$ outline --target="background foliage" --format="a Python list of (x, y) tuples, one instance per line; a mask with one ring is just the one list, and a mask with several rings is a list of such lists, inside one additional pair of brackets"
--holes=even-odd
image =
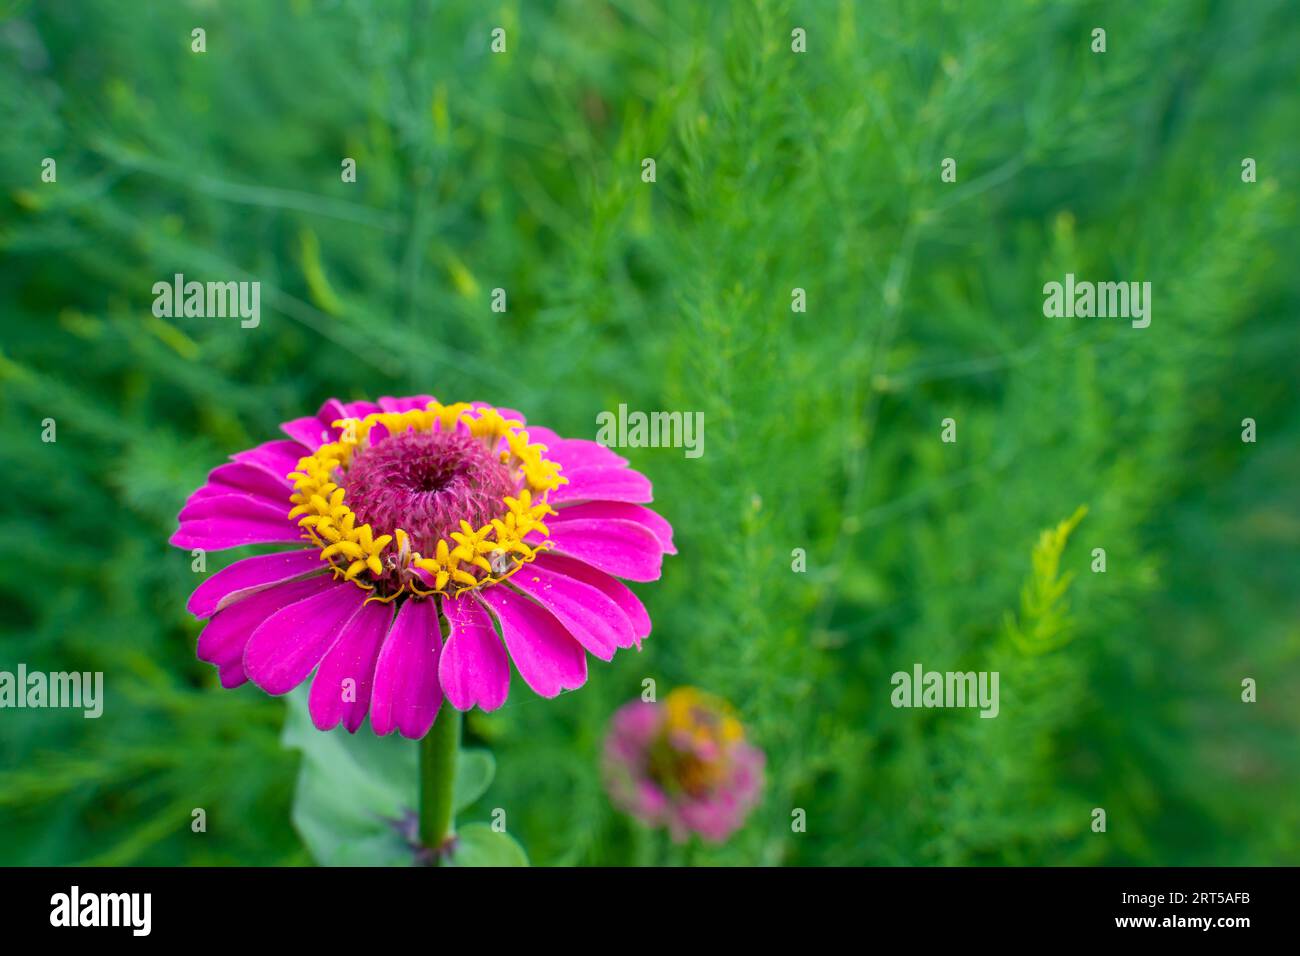
[[(469, 717), (468, 741), (494, 751), (499, 772), (470, 817), (501, 807), (535, 863), (988, 864), (1300, 864), (1297, 438), (1297, 84), (1300, 12), (1284, 0), (1103, 3), (1002, 0), (860, 3), (825, 0), (462, 2), (19, 2), (0, 0), (0, 423), (3, 478), (0, 668), (104, 670), (106, 714), (0, 711), (0, 863), (272, 864), (310, 862), (288, 819), (299, 754), (280, 745), (287, 706), (249, 687), (227, 693), (195, 658), (189, 556), (166, 546), (180, 503), (209, 468), (331, 397), (423, 392), (502, 403), (562, 432), (594, 438), (596, 412), (618, 407), (704, 411), (705, 456), (645, 448), (627, 454), (652, 480), (681, 550), (658, 585), (639, 587), (656, 623), (644, 650), (595, 667), (585, 689), (548, 703), (514, 686), (503, 710)], [(769, 759), (767, 798), (725, 847), (674, 847), (612, 811), (596, 771), (605, 720), (645, 679), (698, 685), (731, 698)], [(891, 709), (889, 675), (918, 661), (932, 669), (999, 669), (1002, 715)], [(1153, 282), (1153, 325), (1140, 332), (1121, 320), (1044, 320), (1040, 287), (1065, 275)], [(152, 317), (152, 283), (172, 276), (262, 281), (263, 323)], [(1055, 649), (1036, 654), (1016, 642), (1035, 542), (1087, 504), (1060, 557), (1069, 610), (1051, 623)], [(492, 27), (508, 29), (508, 54), (487, 52)], [(808, 54), (790, 53), (791, 27), (808, 30)], [(1108, 573), (1088, 572), (1091, 548), (1106, 547)], [(1092, 27), (1108, 29), (1108, 52), (1088, 52)], [(1259, 703), (1240, 703), (1242, 677), (1259, 681)], [(958, 183), (939, 182), (944, 156), (959, 159)], [(487, 308), (495, 286), (509, 290), (506, 315)], [(807, 289), (808, 313), (791, 314), (791, 288)], [(44, 156), (58, 159), (58, 183), (40, 183)], [(938, 441), (943, 417), (958, 421), (956, 445)], [(358, 182), (340, 182), (341, 157), (357, 159)], [(1259, 182), (1241, 183), (1242, 157), (1258, 160)], [(1107, 809), (1108, 833), (1090, 832), (1091, 808)], [(640, 182), (643, 156), (658, 160), (657, 184)], [(193, 27), (206, 28), (208, 53), (189, 52)], [(190, 832), (192, 808), (208, 810), (208, 833)], [(791, 549), (807, 549), (808, 573), (791, 573)], [(43, 418), (58, 420), (57, 444), (39, 441)], [(790, 832), (793, 807), (807, 810), (807, 833)], [(1259, 442), (1240, 442), (1246, 416), (1258, 421)]]

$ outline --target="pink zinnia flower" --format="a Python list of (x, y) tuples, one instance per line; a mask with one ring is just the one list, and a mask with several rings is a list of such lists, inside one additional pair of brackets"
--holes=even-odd
[(429, 731), (444, 697), (456, 709), (497, 709), (507, 699), (511, 661), (533, 691), (548, 698), (586, 683), (588, 653), (609, 661), (618, 648), (638, 647), (652, 627), (643, 605), (618, 578), (647, 582), (659, 578), (663, 554), (675, 552), (670, 524), (642, 504), (652, 500), (651, 483), (620, 456), (595, 442), (563, 438), (544, 428), (524, 429), (522, 415), (480, 403), (444, 405), (427, 396), (350, 403), (328, 400), (315, 415), (281, 425), (290, 440), (271, 441), (232, 456), (187, 500), (171, 543), (181, 548), (215, 550), (262, 543), (294, 544), (295, 549), (240, 560), (207, 579), (190, 597), (188, 609), (208, 622), (198, 641), (198, 658), (216, 665), (225, 688), (251, 681), (272, 695), (286, 694), (316, 672), (308, 698), (313, 721), (322, 730), (341, 724), (354, 733), (369, 713), (374, 732), (420, 738)]
[(692, 831), (711, 841), (720, 843), (739, 827), (758, 801), (763, 787), (765, 757), (762, 752), (745, 741), (743, 728), (726, 702), (688, 686), (672, 690), (661, 704), (634, 701), (621, 707), (613, 717), (605, 745), (605, 777), (612, 800), (622, 808), (652, 826), (667, 827), (675, 840), (682, 841)]

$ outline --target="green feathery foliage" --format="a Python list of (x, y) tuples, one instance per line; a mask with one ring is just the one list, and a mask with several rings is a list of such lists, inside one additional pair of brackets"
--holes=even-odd
[[(308, 864), (289, 817), (300, 754), (280, 744), (287, 706), (249, 686), (226, 692), (193, 654), (199, 627), (183, 607), (199, 576), (167, 541), (181, 503), (209, 469), (324, 401), (422, 392), (513, 407), (564, 434), (594, 438), (596, 413), (618, 407), (704, 412), (705, 450), (627, 449), (677, 533), (662, 582), (638, 588), (655, 622), (644, 649), (592, 667), (586, 688), (547, 702), (515, 679), (505, 708), (466, 718), (467, 743), (492, 750), (498, 769), (473, 818), (501, 807), (534, 864), (1299, 864), (1300, 600), (1296, 284), (1300, 10), (1287, 1), (865, 3), (829, 0), (284, 3), (55, 4), (0, 1), (0, 473), (3, 479), (0, 667), (105, 672), (105, 714), (0, 710), (0, 863)], [(769, 760), (765, 801), (727, 844), (675, 846), (615, 812), (600, 785), (599, 758), (607, 720), (646, 680), (699, 686), (730, 699)], [(930, 670), (1000, 672), (1001, 714), (891, 708), (890, 675), (919, 662)], [(262, 283), (262, 323), (153, 316), (151, 286), (174, 275)], [(1152, 323), (1043, 317), (1042, 286), (1064, 277), (1152, 282)], [(505, 27), (509, 52), (490, 54), (489, 33)], [(42, 158), (57, 158), (57, 183), (41, 182)], [(1258, 681), (1258, 703), (1241, 702), (1242, 679)], [(808, 53), (791, 52), (792, 28), (806, 29)], [(508, 290), (507, 312), (490, 311), (492, 289)], [(208, 52), (191, 53), (190, 30), (202, 26)], [(1093, 807), (1106, 809), (1108, 832), (1091, 832)], [(356, 183), (340, 181), (342, 158), (356, 159)], [(943, 158), (957, 159), (957, 182), (940, 180)], [(1104, 55), (1088, 46), (1096, 26), (1108, 31)], [(1244, 157), (1258, 162), (1258, 182), (1241, 181)], [(656, 159), (657, 182), (641, 181), (642, 158)], [(191, 832), (192, 809), (206, 809), (207, 832)], [(256, 549), (210, 557), (209, 572)], [(1242, 419), (1258, 423), (1256, 443), (1241, 441)]]

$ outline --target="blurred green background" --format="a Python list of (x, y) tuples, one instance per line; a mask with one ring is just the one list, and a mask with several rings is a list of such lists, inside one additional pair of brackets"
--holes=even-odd
[[(534, 422), (590, 439), (602, 409), (703, 411), (706, 450), (629, 449), (678, 536), (662, 582), (637, 587), (656, 623), (643, 652), (595, 663), (583, 690), (546, 702), (515, 681), (505, 708), (467, 720), (469, 740), (494, 750), (500, 770), (475, 815), (500, 806), (536, 864), (1300, 864), (1300, 629), (1297, 212), (1300, 10), (1285, 0), (1158, 2), (643, 0), (528, 2), (19, 2), (0, 0), (0, 472), (3, 476), (0, 669), (104, 671), (105, 715), (0, 710), (0, 863), (308, 864), (288, 817), (299, 757), (279, 744), (286, 706), (249, 686), (228, 693), (194, 656), (190, 556), (166, 546), (180, 504), (210, 468), (325, 400), (420, 392), (518, 407)], [(649, 676), (664, 689), (688, 682), (730, 698), (769, 759), (766, 800), (727, 845), (675, 847), (614, 812), (601, 789), (597, 761), (607, 719)], [(999, 670), (1002, 714), (891, 708), (889, 676), (912, 667)], [(1154, 284), (1151, 328), (1112, 319), (1044, 319), (1041, 286), (1065, 275)], [(260, 280), (263, 321), (153, 317), (151, 285), (177, 272), (199, 280)], [(1085, 504), (1090, 509), (1061, 554), (1069, 619), (1034, 620), (1020, 608), (1036, 539)], [(1042, 648), (1013, 642), (1011, 629), (1037, 630)], [(940, 182), (942, 158), (958, 159), (958, 182)], [(193, 807), (208, 810), (208, 833), (190, 832)], [(1107, 52), (1090, 53), (1092, 28), (1107, 29)], [(507, 313), (489, 310), (492, 288), (507, 289)], [(807, 30), (807, 54), (791, 53), (792, 28)], [(1094, 547), (1107, 549), (1107, 573), (1089, 571)], [(1258, 703), (1240, 701), (1244, 677), (1258, 681)], [(206, 29), (207, 53), (190, 52), (192, 28)], [(57, 159), (57, 183), (41, 182), (42, 158)], [(657, 159), (657, 183), (641, 182), (642, 158)], [(41, 443), (42, 419), (57, 420), (57, 444)], [(356, 158), (357, 182), (341, 182), (342, 157)], [(508, 52), (489, 53), (490, 30), (500, 26)], [(1242, 158), (1257, 160), (1258, 182), (1242, 183)], [(1093, 807), (1107, 810), (1107, 833), (1091, 832)], [(1241, 442), (1244, 417), (1257, 420), (1258, 442)], [(807, 313), (791, 312), (794, 287), (807, 290)], [(957, 421), (958, 442), (939, 441), (946, 417)], [(806, 810), (807, 832), (791, 832), (792, 809)]]

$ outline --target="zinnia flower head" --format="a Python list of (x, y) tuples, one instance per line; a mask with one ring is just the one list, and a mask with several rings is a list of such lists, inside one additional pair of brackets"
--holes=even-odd
[(675, 840), (684, 840), (691, 831), (719, 843), (739, 827), (759, 799), (763, 784), (764, 754), (745, 740), (743, 728), (727, 702), (689, 686), (672, 690), (660, 704), (633, 700), (614, 714), (605, 744), (605, 776), (614, 803), (651, 826), (667, 827)]
[(217, 666), (225, 688), (251, 681), (272, 695), (288, 693), (316, 672), (308, 699), (313, 721), (322, 730), (341, 724), (354, 733), (369, 712), (374, 732), (420, 738), (430, 729), (444, 696), (457, 709), (500, 707), (509, 693), (510, 659), (529, 688), (548, 698), (586, 683), (588, 653), (609, 661), (617, 649), (638, 646), (652, 627), (643, 605), (618, 578), (644, 582), (659, 578), (663, 554), (675, 554), (669, 522), (642, 505), (652, 499), (650, 482), (605, 446), (525, 426), (521, 414), (476, 403), (441, 404), (428, 395), (345, 404), (331, 398), (316, 414), (281, 425), (289, 440), (271, 441), (232, 456), (187, 500), (171, 543), (181, 548), (215, 550), (264, 543), (297, 545), (294, 549), (240, 560), (210, 577), (190, 596), (189, 611), (209, 621), (198, 639), (198, 657)]

